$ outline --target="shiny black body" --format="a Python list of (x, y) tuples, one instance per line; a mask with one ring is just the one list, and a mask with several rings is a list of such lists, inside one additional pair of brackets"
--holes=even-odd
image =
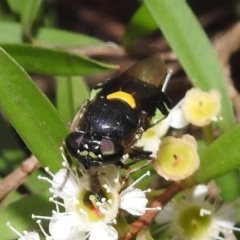
[[(65, 146), (72, 157), (76, 158), (79, 162), (86, 170), (106, 164), (118, 164), (124, 154), (133, 152), (133, 146), (143, 133), (149, 126), (149, 122), (158, 108), (164, 115), (168, 114), (167, 106), (170, 109), (170, 102), (161, 89), (165, 78), (166, 68), (162, 61), (158, 58), (150, 58), (134, 65), (119, 77), (107, 81), (101, 85), (96, 87), (98, 91), (93, 99), (88, 100), (80, 110), (75, 119), (72, 126), (73, 132), (69, 134), (65, 140)], [(108, 99), (109, 94), (115, 93), (120, 91), (128, 94), (134, 99), (135, 107), (131, 106), (128, 101), (120, 98)], [(160, 69), (156, 69), (153, 67), (160, 67)]]

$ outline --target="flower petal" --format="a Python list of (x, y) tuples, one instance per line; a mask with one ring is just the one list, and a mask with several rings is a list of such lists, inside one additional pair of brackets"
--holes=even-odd
[(83, 183), (83, 181), (77, 181), (76, 177), (74, 176), (72, 172), (67, 170), (68, 169), (61, 169), (54, 175), (53, 180), (52, 188), (53, 190), (53, 194), (63, 199), (67, 198), (70, 195), (74, 195), (76, 196), (81, 189), (81, 185), (85, 185), (83, 184), (79, 184), (80, 182)]
[(55, 240), (73, 240), (77, 239), (84, 238), (85, 234), (85, 231), (80, 231), (83, 229), (79, 229), (80, 223), (79, 224), (79, 219), (76, 215), (72, 214), (65, 214), (57, 213), (55, 214), (54, 214), (51, 221), (49, 225), (49, 232), (53, 238)]
[(140, 216), (144, 214), (146, 210), (146, 206), (148, 202), (147, 198), (146, 198), (145, 194), (142, 190), (135, 188), (130, 188), (132, 189), (127, 189), (122, 192), (121, 195), (121, 199), (120, 208), (125, 210), (131, 214), (133, 215)]
[(90, 232), (89, 240), (97, 240), (101, 239), (108, 240), (117, 240), (118, 238), (118, 233), (115, 228), (109, 225), (103, 223), (101, 224), (97, 224)]
[(179, 129), (186, 127), (189, 123), (186, 118), (185, 118), (181, 108), (179, 107), (175, 109), (175, 107), (170, 113), (170, 122), (169, 124), (172, 128)]
[(35, 232), (31, 231), (33, 232), (28, 232), (22, 236), (17, 239), (19, 240), (40, 240), (40, 237), (38, 233), (36, 232)]

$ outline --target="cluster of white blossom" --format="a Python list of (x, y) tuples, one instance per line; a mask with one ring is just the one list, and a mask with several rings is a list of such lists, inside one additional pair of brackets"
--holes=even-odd
[[(63, 153), (64, 163), (64, 168), (53, 174), (46, 168), (50, 178), (38, 177), (41, 179), (47, 181), (51, 184), (50, 191), (52, 195), (50, 201), (56, 204), (51, 216), (34, 216), (46, 240), (95, 240), (99, 239), (110, 240), (116, 240), (120, 238), (122, 224), (119, 217), (123, 210), (134, 216), (142, 216), (146, 211), (159, 210), (161, 208), (147, 208), (148, 201), (146, 194), (150, 189), (144, 191), (135, 187), (139, 181), (150, 174), (149, 170), (134, 182), (123, 188), (122, 179), (119, 168), (112, 166), (106, 166), (98, 169), (97, 178), (76, 169), (70, 168)], [(146, 131), (135, 145), (146, 151), (151, 151), (155, 160), (152, 165), (158, 174), (167, 180), (178, 181), (191, 176), (197, 169), (200, 161), (197, 151), (197, 143), (194, 137), (185, 134), (182, 138), (164, 137), (170, 127), (178, 129), (186, 127), (190, 123), (200, 127), (206, 126), (212, 122), (220, 119), (221, 100), (220, 95), (216, 90), (207, 93), (197, 89), (190, 89), (184, 99), (171, 110), (167, 118)], [(163, 229), (168, 229), (171, 235), (170, 239), (191, 240), (225, 239), (226, 234), (238, 229), (233, 226), (237, 222), (236, 211), (237, 203), (220, 205), (209, 201), (208, 197), (208, 188), (204, 185), (200, 185), (184, 192), (181, 199), (171, 201), (157, 214), (156, 222), (163, 225)], [(18, 235), (20, 240), (40, 240), (38, 233), (24, 231), (22, 235), (8, 223), (9, 227)], [(44, 230), (41, 224), (43, 220), (49, 221), (48, 231)]]

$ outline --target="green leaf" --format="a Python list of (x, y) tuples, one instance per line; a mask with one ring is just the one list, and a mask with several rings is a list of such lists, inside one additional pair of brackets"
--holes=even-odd
[(127, 47), (131, 47), (134, 43), (136, 41), (157, 29), (158, 29), (158, 26), (156, 22), (147, 8), (146, 5), (142, 4), (135, 13), (127, 27), (123, 38), (124, 43)]
[(22, 29), (23, 35), (29, 38), (31, 37), (31, 28), (34, 21), (36, 17), (42, 2), (41, 0), (21, 0), (22, 2), (21, 20), (22, 25)]
[(42, 2), (41, 0), (23, 0), (19, 1), (13, 0), (8, 0), (8, 3), (13, 12), (14, 12), (19, 15), (20, 15), (21, 21), (21, 31), (25, 37), (30, 38), (31, 36), (31, 28), (34, 21), (36, 17)]
[(235, 169), (239, 168), (240, 164), (240, 148), (237, 146), (240, 146), (240, 125), (237, 125), (223, 134), (223, 135), (210, 145), (210, 147), (205, 151), (201, 157), (201, 163), (199, 168), (195, 174), (195, 178), (197, 183), (201, 183), (206, 182), (212, 179), (220, 177), (234, 170)]
[(69, 78), (63, 77), (57, 77), (57, 108), (64, 121), (69, 124), (72, 120), (83, 102), (87, 99), (89, 98), (90, 94), (88, 87), (86, 83), (83, 78), (76, 76), (74, 77)]
[(26, 1), (24, 0), (20, 1), (12, 0), (7, 0), (8, 4), (12, 11), (20, 15), (22, 11), (23, 1)]
[(38, 226), (32, 218), (32, 214), (44, 216), (51, 216), (54, 205), (49, 202), (50, 193), (44, 193), (40, 195), (35, 195), (30, 197), (26, 197), (10, 205), (4, 209), (0, 210), (0, 222), (1, 236), (1, 240), (5, 240), (16, 239), (18, 236), (7, 226), (7, 222), (10, 222), (13, 227), (22, 233), (25, 230), (34, 229), (35, 230), (39, 230)]
[(5, 113), (9, 120), (32, 152), (44, 166), (49, 166), (52, 171), (57, 171), (61, 166), (62, 157), (59, 149), (63, 140), (67, 134), (68, 130), (59, 117), (55, 109), (46, 97), (37, 87), (19, 64), (1, 48), (0, 50), (0, 87), (1, 91), (0, 98), (0, 105)]
[(186, 0), (145, 0), (144, 2), (166, 38), (174, 52), (175, 52), (188, 75), (194, 85), (204, 90), (208, 90), (214, 88), (220, 90), (222, 97), (222, 110), (221, 114), (224, 120), (219, 122), (220, 127), (225, 130), (231, 127), (234, 123), (234, 117), (228, 90), (222, 70), (215, 53), (210, 42), (196, 18), (187, 4)]
[[(61, 46), (68, 47), (66, 46), (84, 47), (88, 47), (105, 46), (106, 44), (100, 40), (87, 35), (57, 29), (53, 28), (46, 27), (42, 27), (37, 31), (35, 43), (43, 45)], [(21, 33), (22, 33), (21, 27), (22, 27), (19, 23), (3, 21), (0, 24), (0, 32), (5, 33), (0, 35), (0, 43), (13, 43), (18, 44), (22, 43), (22, 37)]]
[(52, 28), (42, 27), (38, 30), (36, 37), (37, 40), (42, 44), (46, 44), (56, 46), (76, 46), (85, 47), (89, 46), (90, 47), (103, 46), (106, 44), (98, 39), (97, 39), (90, 36), (78, 33), (75, 33), (67, 31)]
[(28, 191), (32, 193), (33, 194), (38, 194), (44, 191), (50, 187), (50, 184), (48, 182), (41, 180), (38, 179), (38, 176), (41, 175), (43, 177), (48, 177), (47, 173), (42, 171), (43, 170), (39, 169), (31, 173), (31, 175), (26, 179), (24, 183), (24, 187), (28, 189)]
[(0, 34), (0, 43), (20, 43), (22, 42), (21, 29), (21, 25), (19, 24), (14, 23), (10, 22), (2, 22), (4, 21), (0, 22), (0, 32), (5, 34)]
[(115, 69), (116, 66), (103, 63), (96, 61), (86, 57), (62, 51), (53, 49), (34, 46), (26, 44), (18, 45), (5, 44), (1, 44), (1, 47), (11, 55), (26, 71), (36, 73), (63, 76), (87, 75), (101, 72), (110, 69)]
[(221, 198), (225, 201), (233, 201), (240, 196), (240, 191), (239, 184), (240, 180), (239, 171), (237, 170), (235, 171), (233, 171), (219, 178), (215, 179), (216, 182), (218, 186), (221, 190), (220, 192)]

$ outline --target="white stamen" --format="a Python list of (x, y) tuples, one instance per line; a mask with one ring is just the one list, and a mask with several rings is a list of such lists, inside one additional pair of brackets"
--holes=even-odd
[(57, 206), (61, 206), (65, 208), (65, 205), (62, 203), (56, 200), (52, 197), (48, 200), (51, 202), (52, 202)]
[(12, 226), (10, 222), (7, 222), (7, 226), (17, 235), (20, 237), (23, 237), (23, 235)]
[(62, 147), (60, 148), (62, 157), (65, 163), (66, 162), (68, 165), (68, 161), (65, 155), (64, 149)]
[(69, 166), (68, 165), (66, 162), (62, 162), (62, 166), (65, 167)]
[(44, 177), (40, 175), (39, 174), (38, 179), (41, 180), (45, 181), (52, 185), (57, 185), (57, 184), (60, 186), (53, 188), (50, 187), (49, 190), (52, 194), (53, 193), (57, 190), (60, 191), (60, 189), (58, 190), (57, 188), (64, 187), (61, 189), (61, 192), (63, 192), (67, 195), (71, 196), (72, 195), (72, 191), (70, 190), (65, 186), (63, 187), (61, 182), (61, 184), (59, 183), (57, 183), (50, 179), (46, 177)]
[(117, 224), (117, 220), (115, 219), (113, 219), (112, 222), (113, 224)]
[(200, 209), (200, 216), (202, 216), (202, 217), (206, 215), (211, 215), (211, 211), (206, 209)]
[(44, 177), (40, 175), (39, 174), (38, 179), (41, 180), (48, 182), (48, 183), (53, 184), (53, 181), (47, 177)]
[(35, 219), (49, 220), (53, 219), (52, 218), (52, 217), (43, 216), (32, 214), (32, 218)]
[(49, 167), (45, 167), (44, 169), (46, 173), (47, 173), (52, 177), (54, 177), (54, 174), (50, 171)]
[(104, 184), (101, 186), (106, 189), (107, 193), (111, 192), (111, 188), (108, 186), (110, 185)]
[(79, 211), (79, 213), (86, 216), (87, 218), (88, 216), (88, 214), (84, 209), (80, 208)]
[(148, 171), (140, 177), (125, 189), (125, 190), (129, 189), (133, 187), (145, 177), (150, 175), (150, 171)]
[(38, 220), (36, 221), (39, 226), (40, 229), (46, 239), (46, 240), (50, 240), (53, 238), (47, 234), (43, 228), (41, 224), (41, 220)]
[(148, 188), (148, 189), (143, 191), (144, 193), (148, 193), (152, 191), (152, 189)]

